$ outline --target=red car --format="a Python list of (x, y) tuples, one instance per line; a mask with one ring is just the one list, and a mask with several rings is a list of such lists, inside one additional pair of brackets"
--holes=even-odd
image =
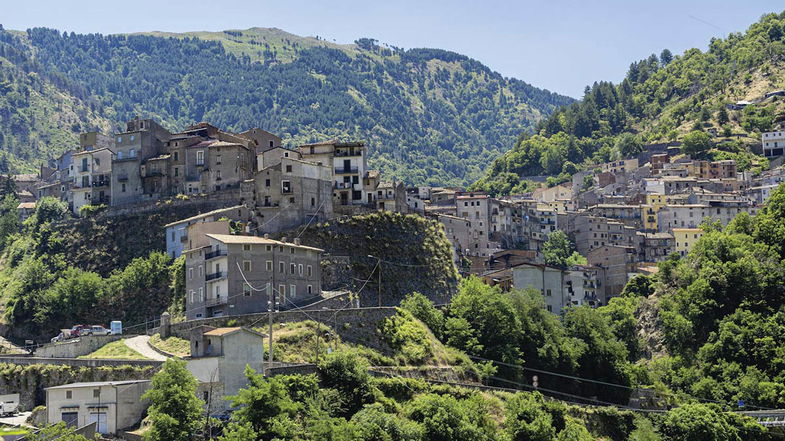
[(71, 329), (70, 333), (72, 338), (78, 337), (82, 335), (86, 335), (89, 331), (89, 327), (85, 325), (74, 325)]

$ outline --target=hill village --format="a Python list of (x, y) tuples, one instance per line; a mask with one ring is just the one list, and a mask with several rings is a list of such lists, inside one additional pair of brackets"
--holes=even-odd
[[(379, 210), (416, 214), (440, 221), (453, 248), (454, 261), (462, 274), (478, 275), (487, 283), (506, 290), (532, 287), (544, 293), (548, 310), (556, 313), (571, 305), (601, 306), (620, 292), (633, 274), (656, 272), (656, 263), (675, 253), (684, 256), (703, 233), (703, 222), (726, 224), (742, 211), (753, 215), (785, 175), (785, 168), (777, 167), (758, 174), (738, 171), (734, 160), (694, 160), (682, 153), (679, 142), (647, 145), (639, 156), (596, 165), (573, 175), (571, 181), (550, 187), (544, 185), (531, 193), (497, 198), (459, 188), (407, 187), (368, 168), (368, 152), (365, 143), (330, 141), (284, 148), (280, 137), (259, 128), (233, 134), (203, 122), (176, 133), (171, 133), (151, 119), (136, 119), (126, 123), (126, 131), (111, 136), (95, 132), (80, 134), (80, 147), (67, 151), (34, 174), (12, 176), (20, 201), (18, 212), (23, 220), (35, 209), (35, 199), (52, 196), (65, 201), (76, 217), (97, 209), (134, 210), (167, 198), (221, 197), (223, 208), (166, 225), (166, 252), (173, 258), (188, 255), (188, 318), (266, 311), (267, 302), (234, 304), (227, 295), (243, 291), (235, 256), (226, 253), (240, 242), (266, 244), (251, 260), (266, 263), (246, 266), (257, 280), (268, 280), (267, 272), (275, 274), (273, 287), (290, 299), (315, 298), (320, 295), (320, 252), (297, 240), (274, 242), (264, 236), (342, 216), (361, 214)], [(561, 229), (588, 263), (571, 267), (546, 265), (541, 251), (550, 234)], [(763, 132), (760, 150), (776, 164), (785, 147), (785, 131)], [(303, 262), (285, 262), (272, 259), (273, 246), (302, 250)]]
[[(679, 143), (647, 145), (639, 156), (596, 165), (573, 175), (570, 181), (524, 194), (501, 197), (456, 188), (407, 186), (368, 168), (368, 147), (362, 142), (328, 141), (285, 148), (280, 137), (259, 128), (235, 134), (202, 122), (173, 134), (151, 119), (135, 119), (126, 123), (126, 131), (110, 135), (94, 132), (80, 134), (80, 146), (67, 151), (34, 174), (9, 176), (21, 201), (18, 210), (21, 220), (33, 214), (38, 199), (52, 196), (67, 203), (74, 216), (89, 216), (97, 211), (135, 212), (165, 200), (217, 200), (222, 208), (173, 222), (165, 226), (166, 252), (173, 259), (185, 254), (186, 287), (185, 322), (174, 325), (165, 313), (160, 324), (161, 337), (175, 335), (190, 341), (188, 368), (200, 382), (199, 393), (215, 414), (226, 410), (227, 402), (221, 397), (236, 394), (245, 384), (244, 365), (263, 366), (268, 375), (279, 369), (290, 372), (299, 368), (263, 360), (265, 335), (246, 327), (213, 326), (215, 318), (264, 313), (273, 307), (317, 310), (336, 297), (345, 302), (348, 294), (323, 290), (323, 275), (326, 270), (323, 250), (297, 238), (269, 238), (277, 234), (346, 216), (385, 211), (417, 215), (439, 221), (452, 246), (454, 262), (462, 274), (479, 276), (485, 283), (504, 290), (535, 289), (542, 293), (547, 311), (557, 314), (574, 305), (602, 306), (619, 293), (634, 275), (657, 272), (656, 263), (675, 253), (684, 256), (702, 235), (708, 222), (725, 225), (741, 212), (753, 214), (785, 177), (785, 168), (777, 167), (757, 175), (739, 171), (734, 160), (710, 161), (693, 159), (682, 153)], [(97, 421), (97, 431), (111, 435), (139, 423), (147, 406), (139, 397), (151, 386), (147, 380), (63, 384), (46, 389), (47, 412), (43, 419), (49, 423), (63, 421), (74, 427)], [(585, 264), (547, 264), (542, 251), (550, 235), (562, 230), (585, 260)], [(762, 133), (761, 151), (776, 164), (785, 144), (785, 131)], [(56, 344), (36, 348), (34, 357), (59, 359), (77, 356)], [(96, 396), (115, 396), (110, 411), (98, 412), (90, 404)], [(89, 340), (112, 337), (85, 336), (91, 351), (97, 344)], [(356, 303), (350, 302), (356, 308), (377, 306)]]

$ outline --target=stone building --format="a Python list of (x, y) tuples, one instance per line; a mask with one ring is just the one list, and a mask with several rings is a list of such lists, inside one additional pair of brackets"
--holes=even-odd
[(72, 194), (72, 202), (71, 207), (74, 214), (79, 215), (81, 207), (88, 205), (110, 205), (112, 162), (115, 153), (109, 148), (101, 148), (96, 150), (86, 150), (74, 153), (72, 157), (73, 161), (70, 190)]
[(188, 319), (255, 313), (268, 311), (268, 300), (274, 299), (282, 307), (286, 307), (299, 300), (321, 295), (321, 249), (301, 245), (298, 238), (291, 242), (279, 241), (253, 236), (207, 234), (209, 245), (184, 251), (186, 258), (186, 315)]

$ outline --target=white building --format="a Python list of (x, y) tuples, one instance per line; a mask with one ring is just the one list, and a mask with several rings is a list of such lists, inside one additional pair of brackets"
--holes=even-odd
[(785, 148), (785, 131), (776, 131), (774, 132), (765, 132), (761, 134), (763, 155), (767, 157), (773, 157), (782, 156)]

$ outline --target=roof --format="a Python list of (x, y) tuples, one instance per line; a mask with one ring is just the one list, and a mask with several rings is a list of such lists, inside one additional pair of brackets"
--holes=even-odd
[(165, 225), (165, 228), (183, 223), (195, 221), (204, 218), (214, 215), (220, 214), (227, 211), (244, 208), (244, 205), (239, 205), (235, 206), (229, 207), (215, 210), (197, 215), (184, 219), (170, 223)]
[(202, 335), (210, 337), (221, 337), (233, 334), (240, 331), (245, 331), (252, 334), (256, 335), (262, 338), (267, 336), (252, 329), (243, 327), (223, 327), (221, 328), (216, 328), (206, 332)]
[(17, 209), (33, 209), (36, 207), (36, 203), (34, 202), (21, 202), (17, 207)]
[(14, 182), (15, 181), (34, 181), (38, 180), (38, 175), (34, 173), (30, 173), (32, 174), (21, 174), (13, 175)]
[(247, 149), (247, 146), (243, 145), (242, 143), (236, 142), (218, 141), (216, 141), (212, 143), (211, 142), (210, 147), (242, 147)]
[(92, 154), (103, 151), (108, 151), (111, 153), (115, 153), (112, 149), (105, 147), (102, 148), (90, 150), (85, 150), (77, 152), (72, 153), (72, 157), (74, 156), (78, 156), (86, 154)]
[(248, 244), (281, 245), (289, 246), (321, 252), (325, 251), (318, 248), (294, 244), (293, 242), (283, 242), (256, 236), (229, 235), (225, 234), (206, 234), (207, 237), (214, 239), (226, 244)]
[(172, 156), (169, 154), (163, 154), (158, 156), (150, 158), (146, 161), (150, 161), (165, 160), (170, 158)]
[(149, 383), (151, 380), (128, 380), (126, 381), (114, 381), (92, 382), (84, 382), (72, 383), (56, 386), (45, 388), (45, 390), (58, 389), (69, 389), (87, 387), (115, 386), (143, 383)]
[(691, 232), (703, 232), (702, 228), (673, 228), (670, 230), (674, 231)]

